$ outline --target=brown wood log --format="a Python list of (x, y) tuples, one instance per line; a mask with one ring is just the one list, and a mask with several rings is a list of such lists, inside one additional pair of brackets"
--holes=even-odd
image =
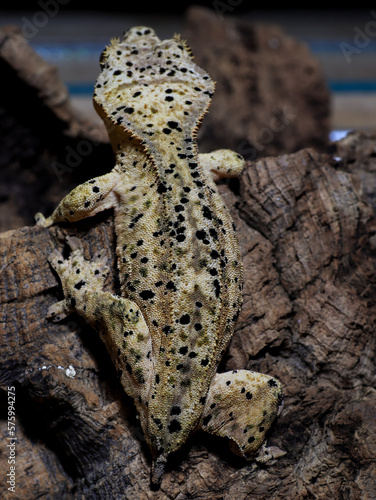
[[(1, 304), (1, 340), (0, 373), (4, 408), (8, 386), (16, 387), (17, 435), (17, 454), (16, 481), (19, 498), (44, 496), (82, 498), (168, 498), (285, 498), (373, 498), (375, 494), (375, 348), (374, 324), (376, 315), (374, 292), (376, 282), (374, 248), (375, 221), (372, 209), (362, 196), (357, 177), (338, 168), (332, 156), (303, 149), (295, 154), (265, 159), (249, 164), (240, 181), (240, 190), (235, 193), (226, 185), (220, 187), (237, 225), (245, 269), (244, 305), (222, 369), (246, 368), (278, 376), (285, 386), (284, 411), (273, 427), (268, 440), (276, 457), (266, 464), (247, 463), (231, 454), (225, 441), (198, 433), (170, 462), (160, 492), (151, 492), (149, 481), (150, 457), (138, 424), (132, 402), (124, 395), (108, 356), (95, 333), (75, 315), (56, 325), (45, 318), (47, 308), (62, 296), (59, 283), (46, 259), (51, 244), (63, 249), (65, 234), (77, 235), (84, 241), (88, 259), (100, 248), (104, 249), (112, 263), (113, 272), (107, 284), (109, 290), (117, 289), (112, 217), (110, 213), (64, 227), (48, 229), (28, 227), (2, 234), (0, 248), (3, 271), (0, 280)], [(7, 424), (4, 413), (2, 423), (2, 450), (6, 449)], [(8, 470), (6, 453), (1, 456), (1, 471)]]

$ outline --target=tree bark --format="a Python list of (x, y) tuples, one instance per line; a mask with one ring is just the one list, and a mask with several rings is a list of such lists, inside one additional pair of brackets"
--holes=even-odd
[[(112, 263), (113, 272), (107, 283), (108, 290), (116, 290), (113, 223), (110, 213), (64, 227), (46, 229), (27, 227), (3, 234), (0, 243), (3, 272), (0, 279), (1, 303), (1, 380), (4, 404), (8, 385), (16, 387), (17, 435), (17, 492), (24, 499), (31, 490), (34, 497), (111, 498), (250, 498), (372, 498), (376, 496), (375, 483), (375, 348), (374, 325), (376, 314), (374, 295), (376, 281), (374, 249), (375, 221), (371, 205), (363, 198), (358, 177), (341, 169), (331, 155), (303, 149), (295, 154), (263, 159), (248, 165), (234, 191), (224, 184), (220, 188), (236, 223), (243, 256), (245, 275), (244, 305), (222, 369), (246, 368), (279, 377), (285, 388), (284, 409), (267, 438), (276, 458), (263, 465), (234, 458), (224, 441), (199, 433), (170, 461), (160, 492), (151, 492), (149, 481), (150, 457), (138, 424), (132, 402), (124, 395), (108, 356), (95, 333), (75, 315), (56, 325), (45, 318), (48, 307), (61, 297), (60, 285), (46, 259), (51, 244), (63, 249), (65, 234), (76, 235), (82, 239), (89, 258), (101, 247)], [(2, 420), (2, 439), (7, 437), (6, 420)], [(7, 455), (3, 453), (1, 470), (7, 470)]]

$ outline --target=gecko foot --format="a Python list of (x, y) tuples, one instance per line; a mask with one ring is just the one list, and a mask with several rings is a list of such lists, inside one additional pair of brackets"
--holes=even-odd
[(85, 259), (83, 253), (83, 248), (80, 240), (75, 237), (67, 237), (66, 240), (71, 249), (71, 254), (66, 260), (61, 253), (55, 249), (50, 253), (48, 259), (51, 265), (60, 278), (64, 293), (64, 299), (50, 307), (46, 316), (56, 322), (60, 321), (74, 311), (77, 296), (89, 289), (92, 291), (102, 291), (104, 283), (107, 277), (109, 270), (107, 263), (107, 258), (101, 253), (96, 253), (91, 261)]

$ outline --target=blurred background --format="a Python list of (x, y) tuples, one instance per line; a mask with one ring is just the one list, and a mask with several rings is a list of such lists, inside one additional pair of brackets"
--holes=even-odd
[[(348, 129), (373, 126), (376, 107), (376, 5), (373, 9), (368, 3), (359, 1), (348, 9), (335, 9), (328, 4), (319, 9), (316, 4), (306, 2), (304, 7), (297, 9), (290, 3), (285, 4), (283, 9), (256, 9), (248, 0), (214, 0), (210, 2), (195, 2), (194, 4), (209, 7), (225, 17), (235, 17), (246, 21), (278, 24), (286, 33), (307, 44), (314, 56), (320, 61), (332, 95), (332, 138), (337, 138)], [(115, 36), (119, 36), (128, 28), (135, 25), (148, 25), (154, 28), (161, 39), (170, 37), (175, 33), (181, 31), (184, 24), (184, 14), (191, 2), (160, 3), (114, 2), (97, 3), (95, 9), (89, 9), (85, 2), (74, 0), (40, 0), (36, 2), (1, 3), (0, 12), (0, 25), (12, 24), (20, 27), (34, 49), (49, 62), (56, 65), (64, 82), (68, 87), (75, 105), (83, 114), (96, 117), (91, 102), (93, 86), (99, 70), (98, 58), (105, 45)]]

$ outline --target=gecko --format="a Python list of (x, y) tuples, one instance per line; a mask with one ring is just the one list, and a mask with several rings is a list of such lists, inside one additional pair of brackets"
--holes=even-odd
[(56, 248), (48, 257), (62, 284), (64, 299), (51, 306), (47, 316), (57, 322), (75, 311), (98, 332), (110, 354), (125, 392), (134, 400), (143, 432), (152, 454), (151, 484), (160, 484), (168, 457), (182, 446), (195, 431), (200, 430), (228, 439), (235, 452), (248, 459), (254, 456), (265, 440), (265, 435), (281, 408), (283, 396), (281, 382), (274, 377), (242, 369), (217, 374), (217, 368), (231, 338), (242, 303), (243, 268), (234, 224), (214, 182), (220, 178), (238, 176), (244, 169), (245, 161), (238, 153), (225, 149), (199, 154), (196, 135), (201, 121), (209, 106), (214, 90), (214, 83), (208, 74), (194, 63), (190, 48), (178, 35), (161, 41), (151, 28), (141, 26), (128, 29), (121, 38), (113, 39), (100, 56), (101, 71), (95, 85), (93, 103), (108, 132), (115, 159), (115, 166), (110, 172), (81, 184), (67, 194), (49, 217), (37, 213), (36, 223), (46, 228), (54, 224), (78, 221), (108, 209), (113, 209), (120, 296), (102, 290), (109, 270), (104, 255), (95, 255), (91, 262), (84, 258), (82, 245), (76, 237), (67, 237), (71, 252), (66, 260)]

